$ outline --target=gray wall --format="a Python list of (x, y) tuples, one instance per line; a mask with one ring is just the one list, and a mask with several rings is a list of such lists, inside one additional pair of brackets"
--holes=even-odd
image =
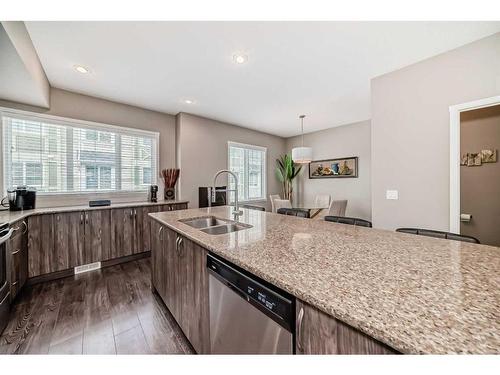
[[(177, 116), (177, 149), (178, 165), (181, 170), (179, 190), (181, 198), (190, 200), (190, 207), (198, 207), (198, 187), (211, 185), (216, 171), (228, 168), (228, 141), (232, 141), (242, 143), (260, 146), (267, 148), (267, 174), (266, 178), (267, 184), (267, 196), (278, 193), (281, 187), (275, 176), (274, 167), (276, 158), (285, 152), (285, 139), (280, 137), (201, 117), (180, 112)], [(221, 175), (217, 182), (222, 184), (227, 183), (227, 179)], [(268, 201), (260, 203), (268, 208)]]
[[(449, 106), (500, 94), (500, 32), (492, 36), (391, 73), (373, 79), (371, 83), (372, 99), (372, 216), (375, 227), (391, 229), (403, 226), (424, 227), (441, 230), (449, 230), (449, 121)], [(385, 200), (386, 189), (395, 189), (399, 191), (399, 200)]]
[[(294, 198), (301, 203), (312, 203), (316, 194), (330, 194), (334, 200), (348, 199), (346, 215), (371, 220), (371, 130), (370, 121), (361, 122), (328, 129), (304, 135), (304, 144), (313, 148), (313, 158), (317, 160), (355, 156), (359, 156), (359, 165), (358, 178), (332, 179), (308, 179), (308, 165), (304, 166), (298, 177), (294, 189)], [(290, 155), (293, 147), (301, 144), (301, 136), (287, 138), (287, 150)]]

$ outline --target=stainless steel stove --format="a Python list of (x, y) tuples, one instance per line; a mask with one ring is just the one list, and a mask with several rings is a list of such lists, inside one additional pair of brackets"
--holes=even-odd
[(10, 287), (9, 283), (7, 279), (7, 242), (11, 236), (13, 231), (10, 227), (8, 223), (1, 223), (0, 226), (0, 335), (7, 324), (10, 311)]

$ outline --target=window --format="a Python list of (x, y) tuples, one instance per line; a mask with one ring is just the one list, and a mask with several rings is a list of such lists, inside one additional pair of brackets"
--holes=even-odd
[(35, 186), (39, 193), (70, 193), (108, 191), (147, 191), (148, 185), (156, 183), (158, 151), (158, 133), (149, 132), (133, 129), (68, 120), (49, 119), (42, 116), (14, 114), (1, 112), (3, 134), (2, 157), (4, 164), (4, 189), (20, 185)]
[[(246, 145), (232, 142), (228, 142), (228, 161), (229, 169), (238, 176), (238, 193), (240, 201), (260, 200), (265, 199), (266, 195), (265, 169), (266, 163), (266, 148), (258, 146)], [(234, 190), (234, 180), (229, 176), (229, 187)], [(229, 199), (234, 202), (234, 195)]]

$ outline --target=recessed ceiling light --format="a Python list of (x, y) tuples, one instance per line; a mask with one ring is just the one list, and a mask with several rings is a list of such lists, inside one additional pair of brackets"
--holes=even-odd
[(193, 104), (194, 102), (194, 100), (188, 99), (184, 99), (184, 103), (187, 104)]
[(86, 74), (90, 72), (91, 71), (87, 68), (83, 66), (79, 65), (75, 65), (74, 68), (77, 72), (84, 74)]
[(244, 54), (234, 54), (233, 57), (233, 61), (238, 64), (243, 64), (248, 61), (248, 56)]

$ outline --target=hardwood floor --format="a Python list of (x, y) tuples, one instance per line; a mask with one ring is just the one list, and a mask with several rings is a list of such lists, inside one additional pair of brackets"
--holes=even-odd
[(171, 354), (194, 353), (192, 348), (172, 316), (155, 293), (150, 290), (151, 269), (149, 257), (140, 260), (122, 264), (88, 273), (27, 287), (18, 297), (12, 307), (11, 317), (8, 325), (0, 338), (0, 354)]

